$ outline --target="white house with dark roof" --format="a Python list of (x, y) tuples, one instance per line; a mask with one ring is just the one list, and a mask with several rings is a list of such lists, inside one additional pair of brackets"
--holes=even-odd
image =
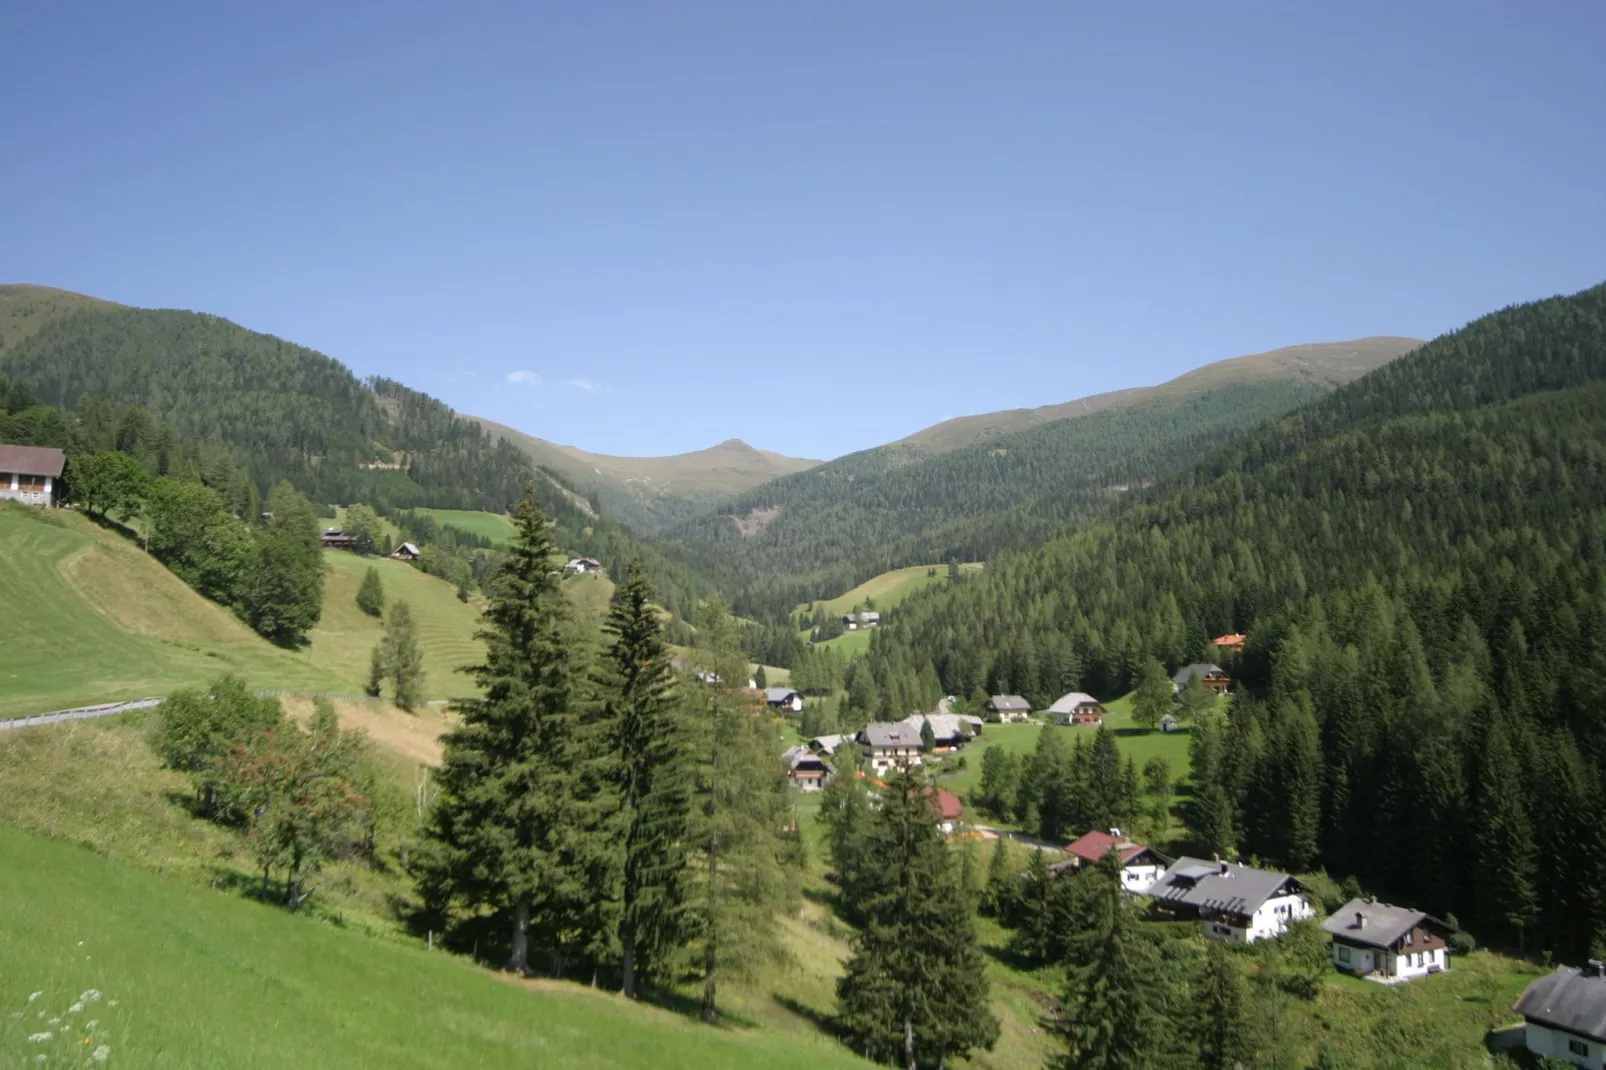
[(1024, 697), (1016, 695), (995, 695), (990, 697), (985, 707), (986, 711), (996, 717), (999, 723), (1010, 723), (1029, 720), (1031, 713), (1031, 705)]
[(1537, 1057), (1550, 1057), (1569, 1061), (1577, 1066), (1598, 1070), (1606, 1069), (1606, 975), (1600, 961), (1592, 960), (1584, 969), (1561, 966), (1552, 973), (1531, 983), (1513, 1007), (1525, 1019), (1525, 1045)]
[(797, 713), (803, 712), (804, 702), (801, 693), (788, 687), (769, 687), (764, 690), (765, 703), (769, 706), (786, 712)]
[(1050, 706), (1047, 712), (1055, 724), (1065, 726), (1101, 726), (1106, 710), (1102, 704), (1090, 694), (1082, 692), (1069, 692), (1058, 699)]
[(953, 714), (914, 714), (898, 723), (911, 727), (918, 737), (924, 724), (929, 724), (932, 729), (935, 748), (945, 751), (961, 747), (972, 738), (980, 734), (984, 723), (981, 719), (972, 716)]
[(781, 757), (789, 778), (802, 792), (813, 792), (821, 790), (827, 785), (834, 774), (833, 768), (806, 745), (799, 744), (787, 749)]
[(1184, 688), (1196, 677), (1200, 678), (1207, 690), (1215, 694), (1225, 694), (1230, 687), (1231, 679), (1220, 666), (1212, 663), (1196, 663), (1185, 666), (1172, 676), (1174, 691), (1180, 692)]
[(856, 740), (864, 749), (864, 757), (871, 765), (877, 775), (883, 775), (891, 769), (911, 767), (922, 764), (922, 744), (919, 729), (903, 722), (872, 722), (859, 731)]
[(55, 503), (57, 484), (64, 470), (66, 459), (64, 452), (58, 448), (0, 444), (0, 500), (18, 501), (24, 504), (49, 507)]
[(1144, 893), (1152, 899), (1159, 911), (1179, 917), (1198, 917), (1205, 937), (1227, 941), (1250, 942), (1280, 936), (1291, 922), (1313, 916), (1314, 911), (1302, 896), (1303, 886), (1292, 876), (1225, 861), (1199, 859), (1185, 856), (1176, 860)]
[(1449, 969), (1448, 938), (1453, 930), (1448, 924), (1424, 912), (1357, 897), (1322, 922), (1322, 929), (1331, 935), (1334, 965), (1339, 971), (1384, 981), (1413, 979)]
[(842, 615), (841, 622), (846, 629), (851, 631), (861, 628), (872, 628), (879, 627), (881, 623), (881, 616), (879, 612), (867, 610)]

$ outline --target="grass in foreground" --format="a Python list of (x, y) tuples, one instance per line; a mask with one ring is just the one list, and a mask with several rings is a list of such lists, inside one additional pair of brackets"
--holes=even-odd
[[(85, 1019), (96, 1017), (95, 1040), (108, 1046), (113, 1066), (199, 1068), (439, 1067), (716, 1068), (759, 1067), (810, 1070), (864, 1065), (826, 1040), (715, 1029), (578, 986), (509, 982), (444, 954), (383, 942), (111, 861), (82, 848), (0, 827), (0, 901), (8, 904), (0, 948), (0, 1059), (33, 1056), (26, 1033), (48, 1028), (81, 1031)], [(103, 999), (72, 1016), (63, 1012), (87, 989), (98, 989)], [(36, 1008), (65, 1020), (53, 1028), (31, 1017)]]

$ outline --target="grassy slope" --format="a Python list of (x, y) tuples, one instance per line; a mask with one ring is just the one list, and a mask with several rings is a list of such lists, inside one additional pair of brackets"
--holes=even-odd
[(468, 533), (483, 536), (499, 546), (508, 544), (515, 534), (516, 529), (508, 517), (500, 514), (478, 511), (421, 508), (416, 511), (430, 516), (443, 525), (450, 525)]
[[(0, 954), (0, 1011), (40, 1008), (59, 1016), (83, 990), (98, 988), (106, 999), (68, 1020), (98, 1019), (95, 1041), (108, 1043), (118, 1067), (559, 1066), (585, 1068), (845, 1067), (860, 1064), (831, 1044), (766, 1033), (742, 1034), (698, 1026), (671, 1014), (569, 986), (515, 985), (447, 956), (374, 940), (107, 860), (86, 850), (0, 827), (0, 855), (16, 863), (0, 867), (0, 900), (9, 904)], [(22, 1034), (44, 1024), (0, 1018), (0, 1053), (33, 1054)], [(25, 1002), (33, 990), (45, 993), (35, 1005)], [(80, 1029), (68, 1039), (75, 1051)]]
[(233, 671), (256, 685), (314, 690), (335, 688), (339, 680), (305, 656), (279, 649), (258, 637), (228, 611), (205, 600), (127, 540), (65, 510), (45, 514), (16, 507), (0, 508), (0, 645), (7, 653), (0, 671), (0, 716), (18, 715), (96, 702), (163, 694), (171, 688), (202, 683)]
[[(877, 610), (884, 613), (894, 608), (915, 592), (927, 586), (946, 582), (947, 565), (919, 565), (887, 571), (871, 578), (839, 596), (812, 604), (818, 606), (823, 605), (829, 615), (845, 614), (870, 597), (875, 600)], [(795, 614), (808, 611), (811, 604), (801, 604), (794, 609)], [(980, 569), (982, 564), (962, 564), (963, 569)], [(937, 573), (934, 577), (927, 574), (934, 567)]]
[(913, 446), (930, 453), (942, 453), (996, 435), (1017, 431), (1044, 423), (1154, 400), (1179, 399), (1195, 396), (1232, 383), (1287, 380), (1321, 382), (1337, 385), (1349, 382), (1422, 344), (1420, 340), (1394, 337), (1372, 337), (1346, 342), (1297, 346), (1210, 363), (1157, 386), (1126, 389), (1047, 406), (955, 418), (927, 428), (893, 444)]

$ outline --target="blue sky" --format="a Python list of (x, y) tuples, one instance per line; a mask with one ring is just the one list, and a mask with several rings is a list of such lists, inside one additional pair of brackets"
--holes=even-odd
[(382, 373), (539, 436), (619, 455), (679, 452), (734, 437), (791, 454), (826, 457), (888, 441), (949, 416), (1051, 402), (1165, 379), (1208, 361), (1289, 344), (1380, 334), (1434, 335), (1511, 302), (1583, 288), (1606, 278), (1606, 146), (1599, 109), (1606, 96), (1606, 5), (1591, 3), (828, 3), (91, 5), (24, 1), (1, 6), (0, 281), (37, 281), (133, 304), (205, 310), (325, 351), (363, 374)]

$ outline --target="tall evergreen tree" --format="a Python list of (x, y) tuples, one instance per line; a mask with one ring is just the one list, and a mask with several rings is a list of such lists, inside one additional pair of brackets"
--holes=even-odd
[(551, 528), (529, 494), (514, 509), (515, 534), (506, 562), (496, 577), (478, 636), (486, 645), (486, 660), (471, 669), (485, 696), (459, 705), (462, 725), (447, 736), (438, 782), (441, 790), (429, 831), (433, 847), (424, 867), (424, 900), (441, 908), (455, 902), (496, 913), (508, 930), (508, 969), (521, 973), (527, 969), (531, 926), (556, 943), (566, 915), (587, 891), (567, 861), (571, 790), (570, 760), (576, 701), (569, 605), (559, 588), (559, 556)]
[(1156, 969), (1154, 949), (1141, 929), (1129, 896), (1123, 891), (1118, 861), (1113, 853), (1078, 879), (1090, 882), (1079, 932), (1072, 936), (1060, 1031), (1069, 1051), (1056, 1064), (1064, 1070), (1142, 1070), (1150, 1066), (1162, 1024), (1156, 1009)]
[(705, 690), (704, 731), (693, 828), (700, 854), (693, 876), (692, 906), (698, 925), (696, 959), (703, 987), (702, 1014), (710, 1022), (718, 1020), (718, 987), (727, 979), (750, 975), (760, 962), (785, 961), (774, 915), (794, 903), (796, 889), (783, 834), (790, 820), (785, 777), (774, 752), (775, 738), (766, 718), (756, 715), (730, 681), (744, 679), (746, 665), (728, 609), (717, 597), (705, 604), (698, 631), (699, 655), (720, 681)]
[(1163, 666), (1157, 659), (1149, 658), (1142, 664), (1134, 694), (1132, 708), (1132, 719), (1134, 724), (1152, 731), (1174, 704), (1174, 691), (1172, 683)]
[(637, 995), (638, 978), (668, 980), (667, 966), (685, 937), (690, 824), (694, 770), (690, 741), (693, 732), (673, 691), (672, 675), (650, 581), (640, 561), (632, 561), (611, 605), (604, 629), (611, 640), (603, 663), (602, 686), (611, 754), (616, 756), (618, 803), (624, 821), (619, 940), (623, 993), (632, 999)]
[(876, 878), (865, 908), (867, 923), (853, 941), (854, 953), (838, 986), (838, 1023), (848, 1044), (871, 1059), (897, 1062), (908, 1070), (942, 1067), (948, 1057), (961, 1058), (977, 1048), (991, 1048), (1000, 1029), (989, 1008), (985, 961), (973, 929), (969, 897), (965, 895), (952, 856), (937, 825), (930, 788), (913, 772), (904, 770), (890, 780), (875, 818)]
[(371, 566), (366, 571), (356, 596), (356, 604), (367, 615), (377, 617), (381, 615), (385, 602), (382, 580), (376, 568)]
[(1254, 1046), (1246, 987), (1242, 972), (1223, 943), (1210, 941), (1206, 950), (1205, 967), (1194, 992), (1191, 1013), (1198, 1066), (1204, 1070), (1234, 1070), (1252, 1065)]
[(1487, 924), (1516, 933), (1520, 941), (1539, 914), (1536, 891), (1537, 849), (1525, 802), (1524, 778), (1512, 746), (1504, 715), (1498, 715), (1487, 736), (1480, 770), (1477, 831), (1478, 874), (1477, 899), (1480, 914)]

